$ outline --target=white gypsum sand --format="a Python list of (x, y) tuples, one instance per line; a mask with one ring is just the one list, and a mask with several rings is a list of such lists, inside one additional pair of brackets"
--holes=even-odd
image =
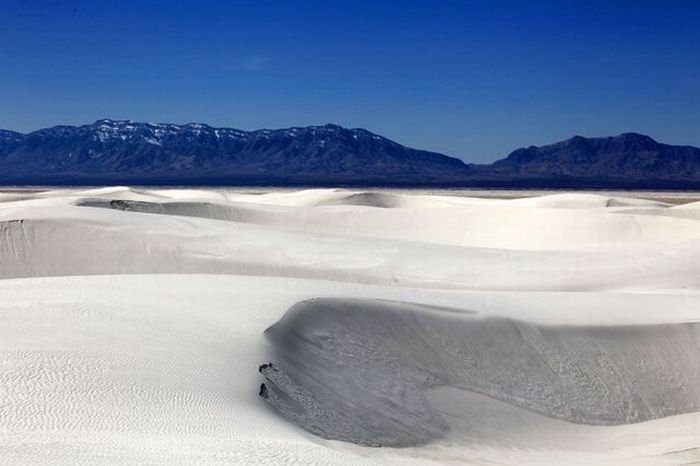
[[(525, 199), (490, 199), (383, 191), (314, 190), (255, 193), (226, 190), (185, 190), (106, 188), (10, 192), (0, 199), (0, 464), (281, 464), (466, 464), (680, 464), (700, 460), (699, 368), (700, 335), (700, 209), (697, 204), (673, 205), (662, 202), (593, 194), (553, 194)], [(411, 441), (377, 449), (321, 438), (292, 423), (258, 396), (260, 363), (278, 363), (300, 382), (306, 380), (292, 363), (298, 349), (278, 344), (306, 334), (332, 344), (299, 370), (318, 383), (304, 385), (327, 404), (358, 398), (368, 402), (349, 425), (372, 423), (390, 438), (397, 423), (387, 422), (381, 407), (389, 406)], [(331, 303), (361, 304), (362, 319), (336, 318)], [(307, 322), (286, 311), (306, 299), (318, 304)], [(416, 436), (412, 419), (435, 420), (428, 437)], [(332, 389), (339, 376), (353, 378), (361, 391)], [(417, 377), (429, 377), (418, 398), (411, 398)], [(388, 367), (403, 374), (382, 378)]]

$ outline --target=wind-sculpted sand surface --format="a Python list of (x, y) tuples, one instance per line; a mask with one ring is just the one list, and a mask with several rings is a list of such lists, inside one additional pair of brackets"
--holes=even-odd
[[(485, 317), (466, 311), (387, 301), (335, 299), (320, 299), (299, 303), (266, 332), (275, 347), (275, 359), (282, 367), (268, 366), (259, 368), (268, 381), (261, 393), (282, 415), (319, 436), (373, 446), (411, 446), (444, 437), (449, 425), (428, 400), (428, 391), (443, 386), (480, 394), (557, 419), (583, 424), (608, 425), (628, 424), (700, 410), (700, 322), (651, 325), (587, 326), (537, 325), (504, 317)], [(454, 403), (464, 404), (455, 396)]]
[(656, 201), (594, 194), (556, 194), (524, 199), (491, 199), (381, 191), (314, 190), (258, 193), (209, 190), (95, 189), (12, 191), (0, 197), (0, 464), (689, 464), (700, 460), (700, 205), (674, 205)]

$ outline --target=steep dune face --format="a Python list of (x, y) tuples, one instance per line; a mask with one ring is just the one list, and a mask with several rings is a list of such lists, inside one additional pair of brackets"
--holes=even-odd
[(426, 392), (437, 387), (449, 387), (485, 395), (550, 417), (576, 423), (603, 425), (627, 424), (700, 410), (700, 324), (593, 326), (546, 326), (505, 318), (484, 317), (469, 312), (396, 302), (320, 299), (298, 304), (266, 332), (274, 347), (278, 365), (260, 367), (267, 380), (261, 395), (286, 418), (321, 437), (369, 445), (409, 446), (442, 437), (448, 429), (447, 423), (429, 401)]

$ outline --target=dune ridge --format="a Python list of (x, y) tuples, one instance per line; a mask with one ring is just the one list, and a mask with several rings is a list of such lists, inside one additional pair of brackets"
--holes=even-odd
[(603, 425), (627, 424), (700, 410), (700, 323), (647, 326), (542, 326), (506, 318), (482, 317), (468, 311), (427, 307), (410, 303), (363, 300), (318, 299), (297, 304), (277, 323), (266, 331), (281, 367), (260, 368), (268, 383), (262, 396), (289, 420), (320, 436), (367, 445), (411, 446), (444, 436), (448, 424), (429, 403), (426, 392), (432, 388), (449, 387), (477, 393), (555, 418), (577, 423)]

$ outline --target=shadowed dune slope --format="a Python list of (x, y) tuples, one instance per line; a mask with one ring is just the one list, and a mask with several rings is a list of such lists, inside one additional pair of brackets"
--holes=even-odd
[(427, 397), (431, 388), (450, 387), (464, 391), (463, 403), (473, 392), (551, 417), (575, 423), (602, 425), (628, 424), (700, 410), (700, 325), (696, 323), (651, 325), (589, 326), (545, 326), (499, 317), (485, 317), (474, 313), (407, 303), (371, 300), (319, 299), (296, 304), (280, 321), (265, 331), (275, 350), (276, 364), (260, 366), (267, 381), (260, 394), (289, 420), (321, 437), (375, 446), (409, 446), (444, 437), (449, 427)]

